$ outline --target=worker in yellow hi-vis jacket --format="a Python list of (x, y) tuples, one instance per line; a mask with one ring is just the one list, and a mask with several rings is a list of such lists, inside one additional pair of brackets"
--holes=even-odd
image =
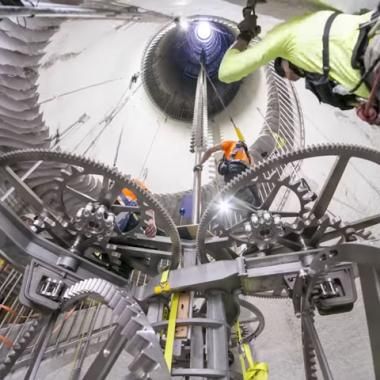
[[(354, 15), (342, 14), (330, 11), (322, 11), (291, 19), (276, 26), (271, 30), (257, 43), (249, 45), (251, 39), (257, 35), (258, 28), (256, 22), (256, 14), (249, 15), (245, 14), (245, 20), (239, 24), (240, 33), (236, 42), (226, 53), (219, 68), (219, 79), (223, 82), (230, 83), (240, 80), (269, 62), (275, 59), (275, 69), (279, 75), (293, 81), (305, 77), (306, 87), (316, 95), (320, 101), (342, 109), (349, 109), (361, 105), (358, 111), (359, 117), (368, 122), (375, 123), (379, 122), (379, 99), (373, 100), (370, 96), (371, 90), (377, 92), (376, 78), (380, 60), (380, 37), (374, 27), (379, 17), (379, 11), (370, 12), (362, 15)], [(369, 97), (371, 102), (367, 105)]]

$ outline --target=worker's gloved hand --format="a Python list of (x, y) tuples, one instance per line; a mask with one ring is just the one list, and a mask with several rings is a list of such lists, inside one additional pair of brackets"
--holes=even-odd
[(193, 170), (194, 172), (198, 171), (202, 171), (202, 165), (199, 164), (199, 165), (194, 166)]
[(366, 103), (364, 103), (359, 106), (356, 109), (357, 116), (362, 120), (370, 124), (371, 125), (379, 125), (379, 114), (378, 110), (374, 107), (373, 106), (369, 107), (368, 108)]
[(253, 9), (249, 7), (247, 7), (243, 9), (243, 14), (244, 20), (238, 24), (238, 28), (240, 32), (238, 36), (238, 38), (243, 40), (247, 42), (248, 43), (261, 32), (261, 29), (259, 25), (257, 25), (257, 17)]
[(144, 234), (149, 238), (154, 238), (156, 235), (157, 231), (157, 227), (154, 219), (148, 219), (150, 220), (146, 220), (145, 223)]

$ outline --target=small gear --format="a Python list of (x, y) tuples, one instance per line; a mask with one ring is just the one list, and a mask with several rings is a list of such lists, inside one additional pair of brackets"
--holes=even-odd
[[(298, 235), (302, 232), (305, 221), (311, 210), (310, 204), (315, 198), (315, 194), (308, 187), (306, 182), (300, 178), (296, 180), (290, 176), (279, 176), (278, 171), (262, 172), (258, 173), (252, 170), (247, 170), (235, 178), (223, 188), (210, 204), (206, 210), (201, 220), (197, 237), (197, 246), (199, 257), (203, 263), (218, 258), (218, 253), (222, 250), (214, 251), (206, 248), (206, 238), (211, 235), (221, 238), (227, 238), (231, 249), (219, 258), (224, 258), (228, 255), (235, 258), (235, 252), (240, 249), (241, 253), (245, 254), (263, 250), (267, 251), (279, 241), (286, 246), (290, 245), (290, 248), (294, 248), (294, 244), (288, 239), (289, 235)], [(270, 209), (281, 188), (294, 194), (298, 200), (297, 210), (293, 212), (285, 212)], [(249, 201), (249, 192), (259, 187), (263, 189), (270, 189), (265, 198), (261, 195), (260, 199), (264, 199), (258, 207)]]

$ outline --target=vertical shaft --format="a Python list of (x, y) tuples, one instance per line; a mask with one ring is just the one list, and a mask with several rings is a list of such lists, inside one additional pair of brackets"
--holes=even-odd
[[(199, 164), (203, 153), (205, 149), (205, 145), (204, 137), (207, 132), (208, 120), (207, 88), (207, 84), (206, 73), (202, 64), (198, 77), (195, 100), (193, 122), (193, 140), (195, 156), (195, 165)], [(192, 220), (192, 224), (198, 224), (200, 216), (201, 192), (201, 172), (199, 171), (194, 172), (193, 191)]]
[(225, 377), (221, 377), (218, 379), (227, 380), (228, 378), (228, 335), (225, 309), (222, 294), (220, 291), (212, 291), (207, 296), (207, 318), (220, 321), (224, 323), (219, 328), (207, 329), (207, 361), (209, 369), (216, 369), (220, 371), (224, 371), (227, 375)]

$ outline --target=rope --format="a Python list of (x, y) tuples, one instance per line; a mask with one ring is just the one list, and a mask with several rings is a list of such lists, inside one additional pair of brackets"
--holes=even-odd
[(66, 138), (70, 133), (74, 131), (74, 127), (78, 127), (79, 125), (83, 124), (87, 121), (86, 118), (87, 117), (89, 118), (87, 114), (85, 112), (79, 119), (64, 129), (62, 133), (61, 134), (58, 128), (57, 131), (56, 136), (51, 140), (55, 139), (54, 143), (51, 147), (51, 149), (57, 148), (62, 142), (62, 140)]
[(235, 326), (237, 334), (239, 347), (239, 357), (241, 365), (243, 377), (243, 380), (268, 380), (268, 373), (269, 371), (268, 364), (266, 363), (255, 362), (253, 358), (251, 349), (248, 343), (244, 342), (241, 331), (240, 323), (241, 322), (237, 321)]
[[(117, 115), (118, 115), (128, 102), (136, 93), (140, 89), (142, 84), (140, 83), (134, 90), (131, 94), (127, 94), (131, 91), (128, 89), (126, 90), (119, 100), (118, 104), (112, 109), (110, 113), (101, 120), (98, 124), (106, 123), (82, 154), (85, 154), (95, 145), (98, 140), (103, 134), (107, 128), (112, 122)], [(76, 151), (89, 136), (93, 130), (92, 127), (87, 133), (74, 148), (73, 150)]]
[(117, 165), (117, 164), (119, 153), (120, 148), (123, 134), (124, 129), (122, 124), (121, 123), (121, 127), (118, 141), (116, 149), (115, 156), (113, 164), (113, 167), (116, 167)]
[(157, 118), (157, 122), (158, 126), (154, 135), (147, 153), (144, 159), (141, 170), (140, 171), (139, 178), (142, 178), (146, 164), (151, 153), (153, 149), (153, 146), (157, 138), (162, 125), (158, 119)]
[(118, 81), (125, 79), (124, 77), (119, 77), (121, 78), (118, 78), (107, 80), (93, 84), (81, 87), (77, 89), (68, 91), (61, 94), (46, 99), (40, 102), (39, 105), (44, 104), (65, 96), (73, 94), (79, 92), (106, 84)]
[(227, 107), (224, 102), (223, 98), (221, 96), (212, 80), (204, 66), (202, 62), (201, 61), (201, 66), (202, 66), (206, 74), (208, 80), (223, 108), (227, 113), (229, 117), (229, 119), (234, 128), (234, 130), (236, 134), (239, 141), (241, 141), (245, 142), (245, 139), (243, 134), (240, 129), (236, 124), (233, 118), (229, 112), (228, 111)]

